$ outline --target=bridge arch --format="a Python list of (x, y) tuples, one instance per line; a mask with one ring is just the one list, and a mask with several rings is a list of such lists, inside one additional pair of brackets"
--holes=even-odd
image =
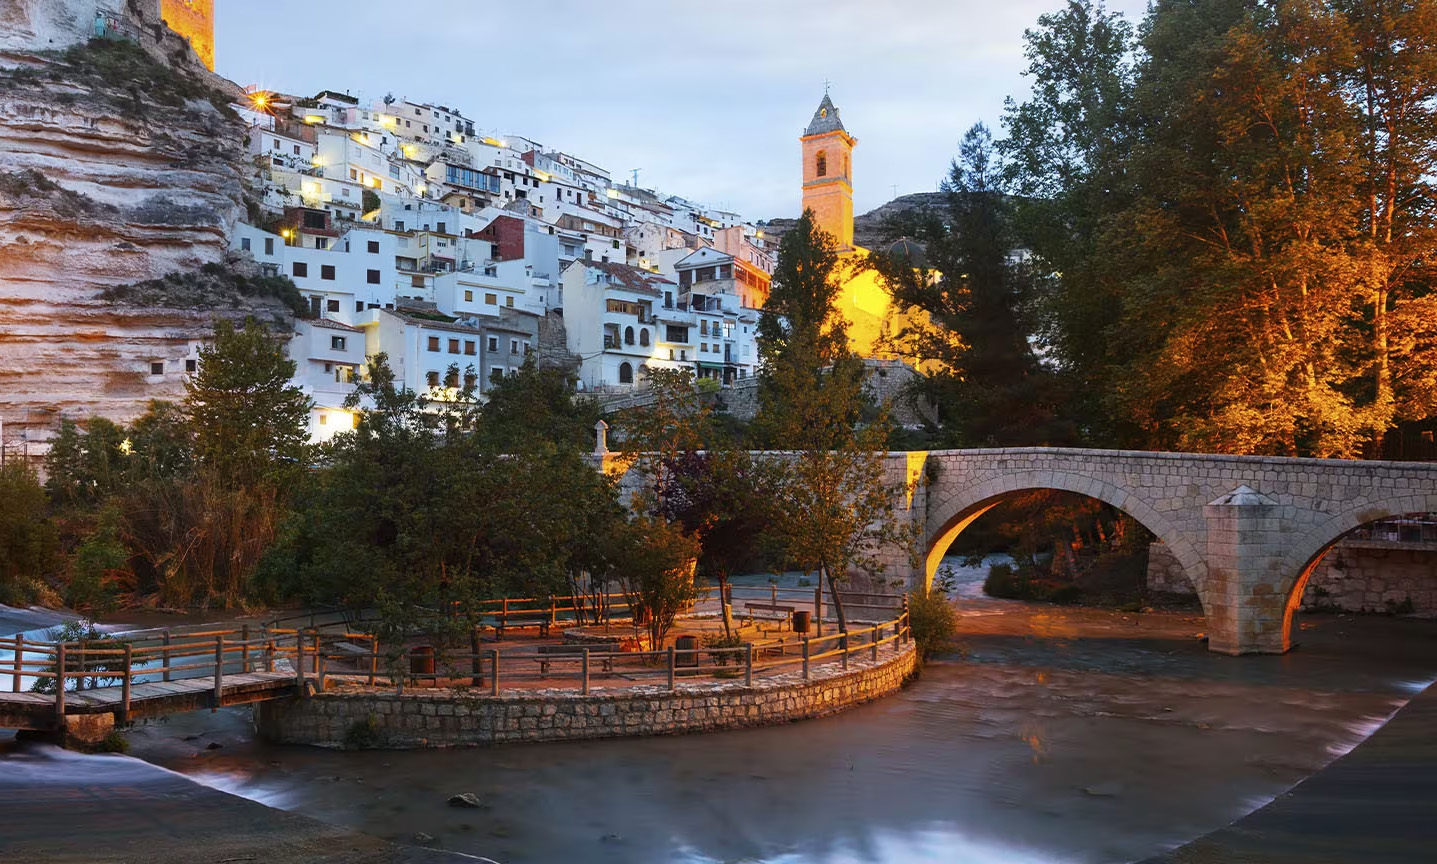
[(1012, 472), (969, 486), (962, 485), (961, 478), (946, 479), (940, 476), (928, 490), (929, 504), (924, 534), (924, 585), (929, 588), (945, 554), (960, 534), (981, 516), (1015, 493), (1044, 490), (1069, 492), (1100, 500), (1129, 515), (1167, 545), (1197, 590), (1205, 611), (1208, 605), (1205, 589), (1206, 562), (1190, 538), (1191, 532), (1184, 532), (1167, 516), (1139, 497), (1107, 481), (1091, 475), (1058, 470)]
[(1309, 529), (1292, 545), (1288, 554), (1286, 572), (1290, 581), (1280, 587), (1279, 595), (1285, 599), (1281, 636), (1284, 651), (1291, 646), (1291, 627), (1294, 615), (1301, 603), (1304, 591), (1311, 576), (1322, 558), (1348, 534), (1365, 525), (1410, 514), (1437, 514), (1437, 493), (1414, 492), (1375, 501), (1367, 501), (1339, 512)]

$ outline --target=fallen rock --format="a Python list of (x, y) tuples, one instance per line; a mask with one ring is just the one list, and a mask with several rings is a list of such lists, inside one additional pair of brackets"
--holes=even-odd
[(453, 796), (448, 799), (448, 803), (450, 807), (469, 808), (476, 809), (482, 807), (482, 803), (474, 793), (461, 793)]

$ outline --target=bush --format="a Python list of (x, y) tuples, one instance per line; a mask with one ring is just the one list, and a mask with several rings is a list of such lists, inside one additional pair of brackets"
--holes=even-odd
[(716, 666), (726, 666), (731, 664), (743, 665), (742, 654), (728, 649), (743, 648), (746, 643), (736, 634), (730, 635), (715, 634), (702, 637), (702, 646), (708, 650), (710, 659)]
[[(126, 642), (97, 630), (91, 620), (77, 619), (51, 629), (46, 633), (50, 642), (80, 643), (87, 646), (93, 645), (108, 650), (125, 647)], [(86, 658), (84, 669), (88, 674), (84, 679), (72, 678), (67, 679), (67, 689), (93, 689), (120, 683), (122, 676), (113, 673), (123, 673), (124, 661), (122, 655), (103, 655), (104, 659)], [(31, 691), (38, 693), (55, 693), (57, 683), (55, 678), (39, 678), (32, 684)], [(75, 649), (68, 649), (64, 671), (72, 673), (81, 671), (81, 653)], [(52, 661), (45, 671), (56, 672), (56, 664)]]
[(1035, 571), (1025, 569), (1017, 570), (1011, 565), (1004, 563), (991, 565), (984, 586), (984, 593), (993, 597), (1034, 602), (1044, 602), (1062, 605), (1070, 605), (1078, 602), (1083, 596), (1082, 591), (1075, 584), (1042, 577)]
[(957, 614), (941, 584), (913, 591), (908, 596), (909, 626), (921, 657), (927, 658), (949, 647), (957, 628)]
[(344, 748), (348, 750), (359, 750), (374, 749), (380, 746), (381, 742), (378, 729), (377, 718), (373, 715), (369, 715), (363, 720), (356, 721), (347, 728), (344, 740)]

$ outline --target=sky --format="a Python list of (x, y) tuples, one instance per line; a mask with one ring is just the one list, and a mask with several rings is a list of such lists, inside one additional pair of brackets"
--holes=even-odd
[[(898, 195), (933, 190), (946, 172), (964, 131), (981, 120), (998, 134), (1005, 96), (1026, 97), (1022, 32), (1064, 0), (733, 0), (701, 4), (685, 0), (306, 0), (218, 0), (216, 13), (217, 71), (236, 82), (302, 95), (329, 88), (377, 101), (388, 95), (457, 108), (489, 136), (521, 135), (600, 165), (626, 183), (639, 168), (638, 185), (737, 212), (751, 220), (797, 216), (800, 204), (799, 137), (824, 94), (826, 81), (848, 132), (860, 140), (853, 158), (856, 213), (867, 212)], [(1108, 6), (1137, 23), (1147, 0), (1108, 0)]]

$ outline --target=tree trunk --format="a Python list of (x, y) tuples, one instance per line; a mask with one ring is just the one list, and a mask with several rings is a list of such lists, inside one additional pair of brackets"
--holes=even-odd
[(838, 620), (839, 633), (847, 634), (847, 629), (846, 615), (836, 579), (831, 569), (821, 562), (820, 567), (820, 574), (828, 583), (832, 600)]
[(729, 639), (732, 635), (733, 624), (731, 607), (728, 601), (728, 572), (724, 570), (715, 574), (718, 582), (721, 614), (725, 637)]

